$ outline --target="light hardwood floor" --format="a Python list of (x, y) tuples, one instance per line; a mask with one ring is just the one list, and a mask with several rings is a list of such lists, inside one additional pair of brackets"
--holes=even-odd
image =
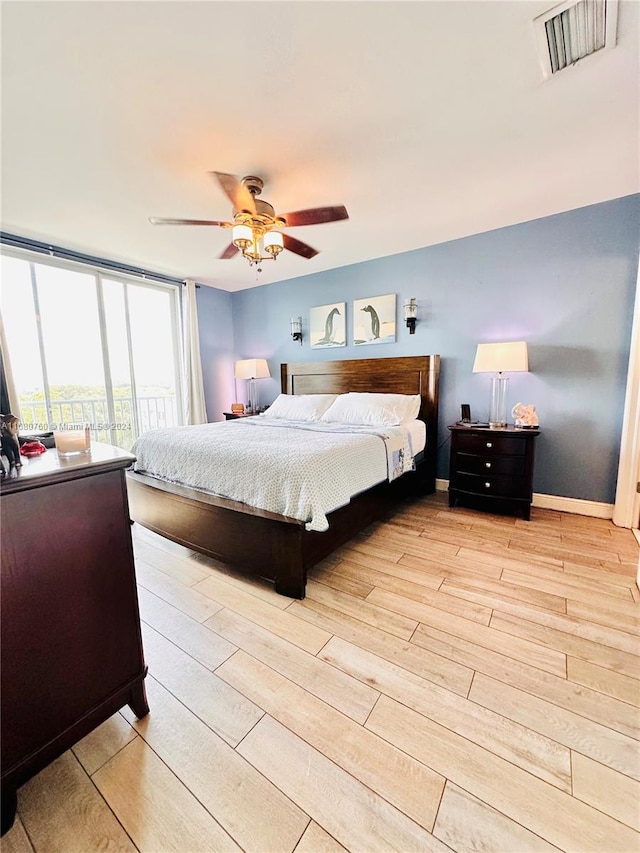
[(640, 605), (635, 581), (639, 547), (633, 535), (607, 521), (533, 509), (531, 522), (449, 507), (441, 494), (407, 504), (342, 548), (310, 573), (307, 598), (299, 603), (276, 595), (267, 584), (242, 578), (221, 565), (133, 526), (151, 714), (138, 722), (127, 708), (112, 718), (19, 790), (19, 818), (0, 844), (2, 853), (84, 853), (139, 850), (148, 853), (243, 850), (258, 853), (299, 853), (445, 851), (587, 851), (629, 853), (640, 850)]

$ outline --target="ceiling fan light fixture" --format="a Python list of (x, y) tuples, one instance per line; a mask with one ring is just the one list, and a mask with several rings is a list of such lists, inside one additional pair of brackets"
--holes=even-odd
[(234, 226), (232, 232), (234, 245), (243, 252), (251, 246), (253, 242), (253, 231), (248, 225), (240, 224)]
[(284, 242), (282, 233), (275, 231), (269, 231), (264, 235), (263, 242), (264, 248), (266, 252), (275, 257), (284, 250)]
[(267, 260), (275, 260), (285, 250), (306, 259), (316, 257), (318, 251), (297, 238), (274, 229), (320, 224), (348, 219), (348, 214), (344, 205), (328, 206), (301, 210), (276, 216), (274, 208), (270, 203), (258, 198), (263, 188), (263, 180), (256, 176), (246, 176), (241, 179), (227, 173), (211, 172), (233, 205), (233, 221), (206, 220), (150, 217), (151, 225), (191, 225), (214, 226), (232, 229), (232, 241), (218, 257), (221, 261), (233, 258), (239, 253), (252, 266)]

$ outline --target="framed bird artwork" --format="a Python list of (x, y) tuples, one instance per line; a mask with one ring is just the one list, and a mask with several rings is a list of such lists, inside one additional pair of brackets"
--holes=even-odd
[(346, 346), (346, 302), (341, 302), (310, 308), (310, 342), (312, 348), (329, 348)]
[(353, 301), (353, 345), (378, 344), (396, 342), (396, 294), (388, 294)]

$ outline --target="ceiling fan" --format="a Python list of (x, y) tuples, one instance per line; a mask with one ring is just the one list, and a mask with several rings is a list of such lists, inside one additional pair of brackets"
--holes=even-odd
[(263, 190), (263, 180), (255, 176), (246, 176), (241, 179), (228, 173), (210, 172), (233, 204), (233, 214), (232, 221), (185, 219), (150, 217), (150, 222), (155, 225), (192, 225), (215, 226), (232, 229), (232, 241), (220, 255), (219, 259), (230, 259), (240, 252), (252, 265), (268, 259), (275, 259), (284, 248), (304, 258), (311, 259), (319, 252), (307, 244), (276, 229), (326, 223), (348, 219), (348, 214), (344, 205), (308, 209), (277, 215), (272, 205), (258, 197)]

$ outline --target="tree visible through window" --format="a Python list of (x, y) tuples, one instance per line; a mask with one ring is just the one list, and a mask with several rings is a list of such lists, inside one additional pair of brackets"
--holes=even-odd
[(19, 403), (23, 431), (53, 429), (60, 425), (89, 425), (94, 439), (129, 449), (138, 434), (154, 428), (183, 424), (179, 361), (178, 289), (174, 287), (139, 282), (119, 277), (2, 255), (2, 315)]

